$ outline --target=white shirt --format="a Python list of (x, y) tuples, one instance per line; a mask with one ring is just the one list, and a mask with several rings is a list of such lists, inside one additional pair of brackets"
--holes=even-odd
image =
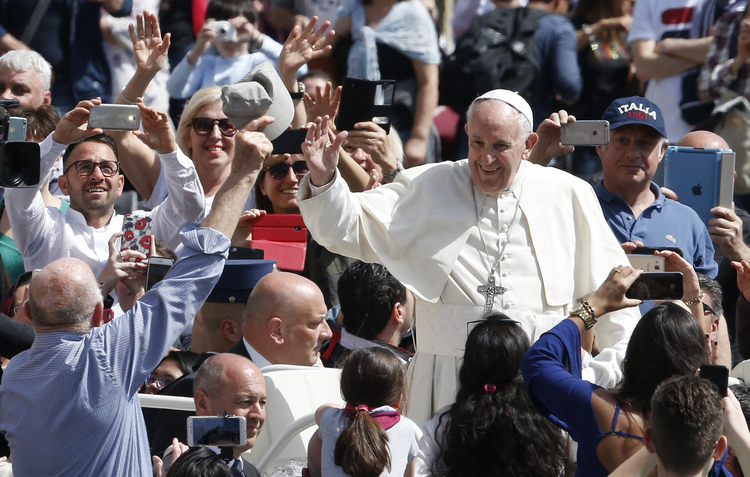
[[(24, 265), (27, 270), (42, 268), (54, 260), (65, 257), (79, 258), (91, 267), (94, 274), (98, 277), (109, 257), (108, 242), (114, 233), (122, 231), (123, 216), (114, 212), (108, 224), (98, 229), (88, 225), (83, 215), (71, 207), (65, 214), (55, 208), (45, 207), (40, 191), (43, 181), (35, 188), (5, 189), (6, 206), (15, 242), (24, 257)], [(182, 227), (197, 220), (203, 211), (204, 203), (203, 190), (192, 162), (178, 150), (169, 154), (159, 155), (164, 169), (167, 185), (171, 193), (166, 201), (149, 213), (153, 219), (153, 232), (156, 238), (163, 241), (173, 250), (179, 243), (179, 233)], [(50, 134), (41, 144), (41, 175), (46, 176), (57, 158), (67, 146), (55, 142)]]
[(260, 369), (271, 365), (273, 364), (269, 361), (250, 345), (248, 341), (243, 337), (242, 340), (249, 355), (252, 362)]

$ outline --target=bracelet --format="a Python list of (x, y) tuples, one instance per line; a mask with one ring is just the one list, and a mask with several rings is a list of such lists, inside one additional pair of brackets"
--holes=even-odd
[(586, 301), (582, 301), (577, 308), (570, 312), (570, 316), (576, 316), (583, 321), (587, 330), (591, 329), (597, 322), (597, 318), (594, 313), (594, 311), (590, 304)]
[(133, 105), (137, 105), (137, 103), (138, 102), (129, 100), (125, 95), (124, 90), (125, 92), (125, 88), (123, 88), (120, 93), (120, 95), (124, 101), (128, 104)]
[(692, 306), (701, 302), (704, 296), (702, 289), (695, 299), (689, 300), (682, 299), (683, 303), (688, 306)]

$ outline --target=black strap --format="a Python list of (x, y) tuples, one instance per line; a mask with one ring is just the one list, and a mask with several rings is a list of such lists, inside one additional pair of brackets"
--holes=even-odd
[(33, 11), (28, 23), (25, 28), (20, 39), (24, 44), (28, 45), (35, 34), (43, 17), (51, 2), (51, 0), (39, 0)]

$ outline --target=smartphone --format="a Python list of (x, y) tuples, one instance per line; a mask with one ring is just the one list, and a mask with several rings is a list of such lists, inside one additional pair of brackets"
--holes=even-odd
[(230, 447), (245, 446), (247, 437), (246, 421), (245, 417), (234, 416), (230, 417), (208, 416), (191, 416), (187, 418), (188, 436), (188, 446), (211, 446)]
[(654, 255), (654, 252), (659, 251), (671, 251), (678, 254), (679, 256), (684, 258), (683, 250), (679, 247), (645, 247), (638, 247), (631, 251), (629, 255)]
[(273, 154), (302, 154), (302, 144), (305, 140), (307, 129), (287, 129), (279, 136), (271, 142), (273, 146)]
[[(151, 217), (143, 213), (125, 214), (123, 221), (121, 243), (121, 251), (130, 250), (134, 250), (143, 253), (148, 257), (150, 256), (152, 236), (152, 221)], [(130, 261), (135, 261), (135, 259), (130, 259)]]
[(683, 275), (679, 272), (643, 272), (635, 281), (626, 292), (626, 297), (645, 301), (650, 300), (674, 300), (683, 298)]
[(720, 365), (702, 364), (700, 368), (700, 377), (709, 380), (717, 386), (720, 396), (723, 397), (727, 396), (728, 379), (729, 375), (729, 369), (725, 366)]
[(238, 38), (238, 33), (237, 28), (228, 21), (212, 21), (207, 24), (207, 26), (217, 31), (217, 35), (216, 39), (223, 42), (236, 42)]
[(388, 133), (390, 128), (396, 82), (392, 80), (380, 80), (374, 81), (345, 77), (342, 86), (342, 94), (339, 108), (335, 121), (336, 126), (339, 131), (348, 130), (353, 130), (356, 123), (370, 121), (375, 122)]
[(148, 260), (146, 275), (146, 291), (150, 290), (155, 285), (164, 278), (167, 273), (175, 263), (171, 258), (151, 256)]
[(565, 145), (605, 145), (610, 143), (610, 125), (608, 121), (604, 120), (580, 120), (563, 125), (561, 131), (562, 135), (561, 139), (561, 143)]
[(134, 105), (106, 104), (101, 104), (93, 107), (90, 111), (88, 123), (89, 129), (98, 128), (116, 130), (135, 130), (139, 128), (140, 124), (140, 110), (138, 106)]
[(641, 269), (645, 272), (664, 272), (666, 269), (666, 258), (654, 255), (636, 255), (628, 254), (628, 258), (632, 267), (637, 269)]
[(27, 125), (27, 119), (20, 117), (10, 117), (9, 120), (8, 141), (26, 141)]
[(245, 247), (239, 247), (231, 246), (229, 252), (228, 260), (264, 260), (264, 251), (260, 249), (257, 249)]

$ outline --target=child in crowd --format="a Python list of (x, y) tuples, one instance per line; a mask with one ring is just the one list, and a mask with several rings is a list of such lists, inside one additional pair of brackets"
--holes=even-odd
[[(257, 16), (252, 0), (212, 0), (208, 5), (206, 12), (206, 21), (199, 33), (194, 47), (174, 69), (167, 83), (167, 90), (172, 98), (189, 98), (200, 89), (216, 85), (222, 86), (232, 84), (239, 80), (259, 64), (270, 60), (278, 70), (278, 61), (283, 46), (257, 29)], [(215, 21), (229, 22), (236, 30), (236, 39), (228, 42), (222, 34), (224, 28), (211, 24)], [(300, 69), (300, 74), (305, 74), (308, 70), (306, 65)]]
[(321, 406), (316, 412), (316, 421), (319, 426), (318, 432), (311, 441), (308, 456), (309, 472), (312, 477), (324, 476), (329, 477), (348, 476), (365, 477), (413, 475), (413, 461), (417, 454), (420, 430), (412, 421), (400, 414), (399, 410), (402, 400), (406, 379), (406, 368), (393, 353), (383, 348), (361, 348), (354, 351), (345, 362), (341, 377), (342, 395), (347, 404), (344, 409), (328, 404)]

